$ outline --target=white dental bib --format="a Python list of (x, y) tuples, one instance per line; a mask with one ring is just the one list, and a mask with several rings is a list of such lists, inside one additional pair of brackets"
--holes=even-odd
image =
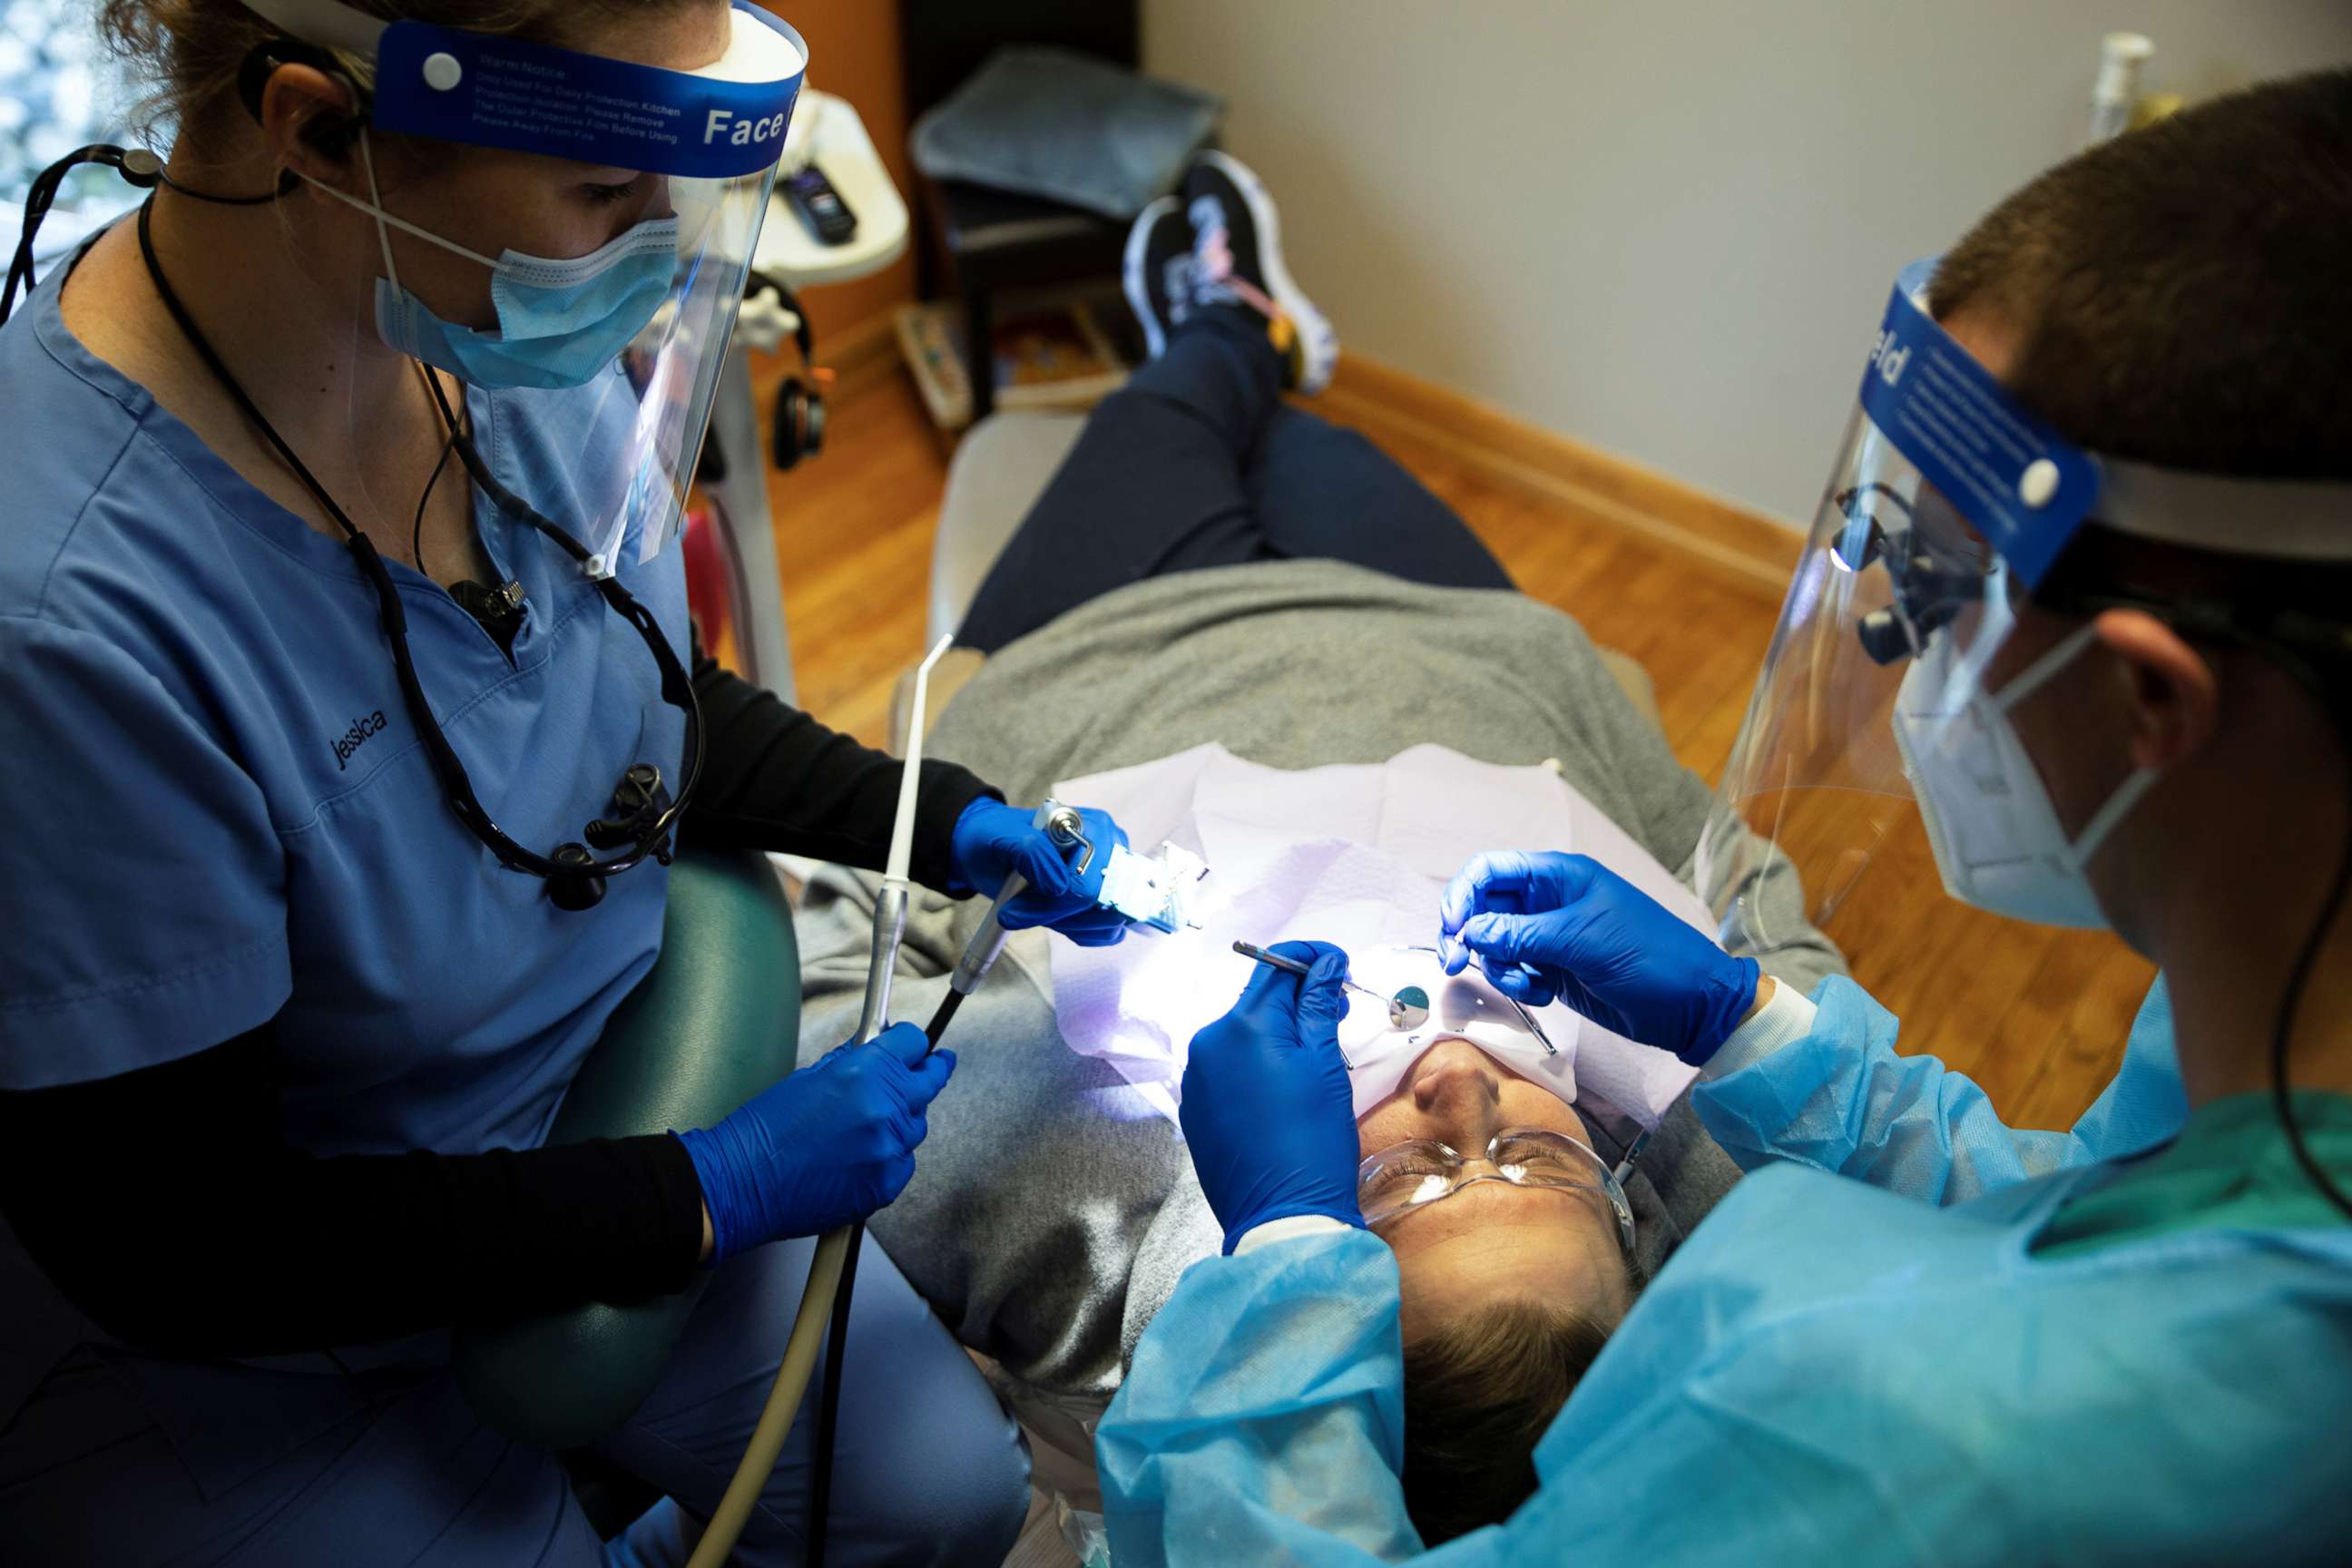
[(1213, 743), (1148, 763), (1054, 784), (1055, 798), (1108, 810), (1140, 847), (1169, 839), (1201, 855), (1211, 868), (1194, 905), (1202, 928), (1168, 935), (1139, 931), (1108, 949), (1048, 943), (1058, 1029), (1074, 1051), (1107, 1061), (1174, 1121), (1192, 1036), (1230, 1008), (1255, 966), (1231, 944), (1310, 938), (1338, 943), (1349, 953), (1352, 978), (1386, 996), (1411, 984), (1430, 994), (1432, 1017), (1419, 1031), (1394, 1031), (1380, 1005), (1357, 995), (1339, 1028), (1359, 1116), (1390, 1094), (1414, 1061), (1443, 1038), (1458, 1036), (1570, 1103), (1586, 1094), (1653, 1126), (1696, 1075), (1669, 1053), (1634, 1044), (1556, 1003), (1531, 1014), (1557, 1051), (1548, 1055), (1511, 1005), (1474, 970), (1448, 981), (1432, 953), (1410, 951), (1436, 942), (1439, 896), (1445, 882), (1474, 853), (1508, 846), (1591, 854), (1703, 932), (1712, 926), (1693, 893), (1549, 767), (1486, 764), (1437, 746), (1417, 746), (1384, 763), (1288, 772), (1242, 761)]
[(1553, 1026), (1519, 1011), (1473, 966), (1456, 977), (1444, 976), (1437, 953), (1428, 949), (1385, 946), (1350, 951), (1352, 978), (1387, 996), (1408, 985), (1419, 986), (1430, 998), (1429, 1018), (1416, 1029), (1397, 1029), (1378, 1003), (1351, 992), (1349, 1009), (1338, 1032), (1348, 1062), (1355, 1114), (1360, 1120), (1391, 1093), (1422, 1056), (1447, 1039), (1464, 1039), (1507, 1068), (1572, 1105), (1577, 1096), (1575, 1040), (1545, 1047)]

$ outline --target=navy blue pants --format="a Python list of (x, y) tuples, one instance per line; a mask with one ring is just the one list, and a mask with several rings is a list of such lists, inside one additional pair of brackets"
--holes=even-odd
[(1339, 428), (1280, 401), (1280, 363), (1255, 316), (1227, 307), (1186, 322), (1165, 352), (1094, 410), (1075, 447), (983, 582), (957, 634), (958, 643), (990, 653), (1099, 595), (1138, 581), (1180, 572), (1273, 560), (1331, 558), (1431, 585), (1502, 589), (1515, 586), (1502, 566), (1451, 510), (1360, 434)]
[[(252, 1567), (639, 1568), (682, 1563), (730, 1477), (764, 1403), (802, 1294), (814, 1240), (760, 1246), (717, 1268), (659, 1384), (626, 1426), (594, 1447), (608, 1460), (665, 1490), (667, 1500), (607, 1548), (595, 1538), (554, 1453), (503, 1439), (472, 1415), (444, 1361), (370, 1368), (348, 1378), (317, 1356), (278, 1358), (272, 1364), (151, 1363), (83, 1351), (49, 1375), (0, 1434), (0, 1563), (106, 1565), (224, 1563)], [(860, 1252), (832, 1497), (829, 1563), (994, 1564), (1011, 1549), (1028, 1503), (1028, 1458), (1016, 1429), (971, 1362), (876, 1245)], [(732, 1563), (776, 1566), (803, 1561), (819, 1364), (806, 1399)]]

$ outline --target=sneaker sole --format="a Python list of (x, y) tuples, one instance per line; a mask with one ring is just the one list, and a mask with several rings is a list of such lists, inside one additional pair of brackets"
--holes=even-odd
[(1145, 336), (1148, 358), (1155, 361), (1165, 353), (1166, 342), (1159, 314), (1152, 305), (1149, 281), (1145, 275), (1149, 236), (1166, 213), (1178, 209), (1178, 199), (1167, 195), (1147, 205), (1133, 223), (1123, 251), (1121, 272), (1123, 292)]
[(1242, 194), (1250, 209), (1267, 289), (1297, 330), (1301, 351), (1300, 391), (1312, 395), (1328, 385), (1339, 357), (1339, 342), (1327, 318), (1288, 275), (1280, 247), (1278, 213), (1261, 180), (1244, 165), (1222, 152), (1208, 149), (1194, 155), (1222, 172)]

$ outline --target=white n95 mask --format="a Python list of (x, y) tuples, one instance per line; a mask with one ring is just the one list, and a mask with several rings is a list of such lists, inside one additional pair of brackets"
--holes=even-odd
[(2103, 928), (2108, 923), (2084, 871), (2093, 856), (2156, 780), (2154, 769), (2135, 769), (2070, 842), (2040, 775), (2008, 713), (2075, 658), (2095, 638), (2095, 626), (2087, 624), (2053, 647), (1995, 694), (1984, 691), (1978, 670), (1956, 668), (1955, 637), (1937, 636), (1905, 673), (1896, 700), (1892, 728), (1944, 886), (1952, 897), (1999, 915), (2060, 927)]

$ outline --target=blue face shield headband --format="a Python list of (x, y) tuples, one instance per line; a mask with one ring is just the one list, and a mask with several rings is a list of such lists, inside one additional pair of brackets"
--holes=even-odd
[(1899, 585), (1896, 605), (1916, 614), (1907, 647), (1875, 646), (1879, 663), (1916, 651), (1957, 601), (1980, 598), (1986, 581), (2000, 580), (2028, 595), (2038, 586), (2085, 524), (2156, 542), (2268, 559), (2332, 561), (2352, 559), (2352, 486), (2246, 479), (2182, 471), (2103, 456), (2081, 448), (2013, 397), (1997, 376), (1929, 316), (1924, 303), (1935, 262), (1916, 262), (1900, 275), (1862, 375), (1857, 422), (1823, 507), (1838, 518), (1832, 556), (1845, 570), (1861, 572), (1883, 561)]
[[(589, 822), (582, 837), (544, 855), (512, 839), (486, 811), (436, 715), (409, 652), (401, 592), (373, 544), (261, 412), (186, 310), (158, 259), (151, 230), (153, 197), (137, 212), (140, 254), (169, 314), (222, 388), (339, 526), (374, 594), (404, 698), (453, 811), (505, 868), (541, 877), (559, 907), (583, 910), (600, 901), (606, 879), (652, 859), (667, 863), (671, 838), (701, 773), (704, 738), (690, 679), (656, 619), (618, 580), (622, 545), (634, 539), (641, 561), (676, 531), (805, 58), (797, 34), (748, 5), (732, 7), (723, 55), (698, 71), (680, 71), (367, 16), (331, 0), (253, 0), (252, 8), (290, 34), (254, 51), (238, 80), (257, 115), (270, 74), (291, 60), (352, 76), (347, 55), (378, 60), (375, 128), (651, 173), (664, 180), (668, 208), (580, 258), (483, 257), (336, 189), (329, 193), (375, 216), (387, 268), (377, 310), (389, 342), (488, 389), (571, 399), (561, 411), (583, 429), (611, 425), (602, 398), (626, 397), (625, 440), (584, 443), (557, 518), (508, 488), (476, 447), (438, 381), (425, 376), (454, 447), (474, 482), (505, 516), (547, 538), (592, 578), (607, 605), (644, 637), (661, 674), (660, 698), (685, 714), (685, 767), (673, 793), (653, 763), (632, 764), (613, 794), (614, 816)], [(440, 322), (398, 287), (388, 235), (395, 226), (492, 268), (497, 333)], [(179, 184), (151, 152), (97, 145), (72, 153), (37, 179), (0, 305), (0, 321), (31, 275), (35, 232), (60, 182), (79, 163), (109, 164), (134, 184), (232, 207), (269, 205), (299, 186), (290, 176), (260, 194), (212, 193)], [(380, 197), (366, 125), (356, 141), (371, 198)], [(629, 375), (598, 375), (618, 354), (629, 361)]]
[[(771, 13), (740, 2), (726, 12), (717, 58), (692, 69), (677, 69), (415, 21), (386, 22), (333, 0), (254, 0), (251, 8), (287, 35), (278, 51), (366, 79), (352, 188), (315, 187), (373, 217), (383, 254), (374, 310), (377, 332), (390, 347), (483, 389), (578, 395), (579, 420), (631, 431), (619, 449), (583, 453), (572, 491), (585, 515), (563, 519), (586, 546), (593, 576), (651, 557), (676, 537), (783, 142), (805, 70), (800, 37)], [(552, 181), (577, 175), (564, 164), (630, 172), (651, 184), (645, 219), (582, 257), (541, 256), (520, 247), (474, 248), (386, 209), (375, 166), (387, 133), (550, 158)], [(452, 320), (433, 310), (400, 277), (392, 239), (394, 229), (476, 261), (489, 271), (495, 326)], [(623, 400), (623, 418), (604, 405)]]
[[(1954, 895), (2013, 917), (2069, 926), (2103, 923), (2084, 875), (2092, 857), (2157, 781), (2119, 765), (2109, 808), (2063, 828), (2008, 716), (2039, 700), (2088, 645), (2078, 637), (2035, 661), (2000, 657), (2018, 634), (2021, 606), (2046, 592), (2067, 613), (2128, 601), (2084, 584), (2084, 567), (2109, 541), (2140, 541), (2282, 566), (2352, 561), (2352, 486), (2184, 472), (2088, 452), (2040, 417), (1927, 311), (1931, 260), (1905, 269), (1867, 347), (1858, 395), (1700, 849), (1701, 892), (1722, 922), (1725, 940), (1754, 950), (1807, 938), (1806, 923), (1839, 937), (1838, 913), (1883, 864), (1907, 888), (1939, 878)], [(2199, 624), (2246, 618), (2264, 606), (2198, 605)], [(2149, 601), (2144, 607), (2179, 621), (2183, 607)], [(1935, 867), (1915, 850), (1924, 821)], [(1867, 920), (1843, 940), (1864, 944), (1874, 932)]]
[(300, 42), (374, 62), (369, 121), (379, 131), (679, 177), (730, 180), (774, 169), (802, 82), (806, 50), (798, 35), (779, 18), (749, 4), (733, 5), (724, 49), (719, 59), (691, 70), (679, 70), (416, 21), (387, 21), (331, 0), (255, 0), (247, 7)]
[[(2338, 588), (2352, 563), (2352, 483), (2263, 479), (2160, 468), (2084, 450), (2024, 405), (1926, 309), (1932, 261), (1903, 273), (1868, 349), (1858, 396), (1696, 856), (1698, 880), (1727, 945), (1761, 952), (1825, 933), (1854, 952), (1885, 937), (1893, 909), (1938, 881), (1958, 900), (2037, 924), (2099, 926), (2107, 920), (2091, 874), (2100, 855), (2165, 778), (2088, 738), (2074, 762), (2110, 779), (2105, 797), (2061, 815), (2024, 734), (2069, 734), (2069, 708), (2114, 699), (2069, 668), (2097, 649), (2099, 611), (2142, 609), (2200, 646), (2249, 648), (2299, 681), (2352, 745), (2352, 706), (2341, 694), (2352, 632)], [(2299, 983), (2280, 1005), (2272, 1077), (2284, 1108), (2286, 1053)], [(2352, 879), (2351, 851), (2300, 961), (2306, 969)], [(2078, 623), (2058, 637), (2027, 605)], [(2160, 588), (2139, 582), (2149, 559), (2165, 561)], [(2011, 716), (2039, 706), (2045, 721), (2021, 725)]]

